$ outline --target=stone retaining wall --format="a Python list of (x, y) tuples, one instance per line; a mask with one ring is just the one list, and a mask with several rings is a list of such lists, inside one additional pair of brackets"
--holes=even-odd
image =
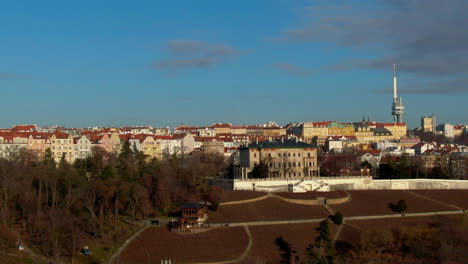
[(348, 176), (346, 177), (320, 177), (297, 179), (283, 179), (277, 178), (271, 179), (243, 179), (225, 180), (231, 181), (233, 190), (256, 190), (261, 189), (265, 191), (274, 192), (283, 191), (288, 185), (292, 185), (294, 192), (301, 192), (313, 190), (322, 191), (327, 191), (339, 189), (350, 190), (404, 190), (431, 189), (435, 190), (440, 189), (468, 189), (468, 180), (423, 179), (407, 179), (385, 180), (373, 179), (369, 176)]

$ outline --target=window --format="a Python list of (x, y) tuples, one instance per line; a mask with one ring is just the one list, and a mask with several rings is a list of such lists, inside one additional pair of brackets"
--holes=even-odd
[(310, 154), (311, 153), (308, 153), (308, 157), (311, 157)]
[(256, 153), (254, 153), (254, 157), (256, 157)]
[(298, 167), (301, 167), (301, 163), (299, 161), (298, 163)]
[(293, 155), (294, 158), (296, 156), (294, 152)]
[(278, 157), (281, 157), (281, 153), (278, 153)]
[(292, 156), (291, 155), (291, 153), (288, 153), (288, 157)]
[(298, 157), (300, 157), (300, 153), (298, 153)]

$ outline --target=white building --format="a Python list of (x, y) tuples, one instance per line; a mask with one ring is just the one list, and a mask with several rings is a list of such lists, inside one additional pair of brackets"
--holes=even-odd
[(211, 127), (205, 127), (201, 128), (198, 128), (198, 135), (201, 137), (215, 137), (216, 135), (216, 131)]
[(448, 138), (453, 139), (455, 135), (454, 134), (454, 126), (450, 124), (442, 124), (437, 127), (437, 131), (440, 131), (444, 136), (444, 137)]
[(26, 150), (27, 148), (27, 143), (28, 139), (27, 137), (23, 137), (10, 135), (0, 135), (0, 158), (9, 158), (19, 153), (22, 149)]
[(192, 134), (186, 133), (188, 134), (175, 134), (172, 136), (156, 136), (157, 141), (161, 144), (162, 153), (171, 155), (176, 154), (189, 154), (194, 150), (195, 146), (195, 139)]
[(92, 147), (92, 143), (90, 139), (84, 135), (79, 138), (75, 138), (74, 141), (74, 158), (84, 159), (92, 155), (92, 150), (91, 152)]

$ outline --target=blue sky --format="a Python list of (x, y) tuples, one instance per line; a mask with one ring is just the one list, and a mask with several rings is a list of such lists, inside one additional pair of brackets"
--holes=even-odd
[(262, 1), (95, 1), (9, 1), (0, 8), (0, 70), (1, 112), (0, 127), (26, 123), (45, 125), (56, 124), (73, 127), (101, 125), (135, 125), (174, 126), (180, 124), (200, 125), (223, 121), (239, 124), (273, 121), (283, 124), (294, 121), (321, 120), (358, 121), (364, 116), (383, 122), (391, 122), (392, 63), (397, 63), (399, 71), (399, 86), (406, 108), (405, 119), (411, 128), (418, 126), (421, 116), (436, 113), (439, 122), (467, 123), (468, 103), (468, 32), (463, 28), (468, 22), (464, 11), (468, 6), (465, 1), (449, 1), (442, 7), (434, 0), (361, 1), (353, 5), (348, 1), (305, 1), (266, 0)]

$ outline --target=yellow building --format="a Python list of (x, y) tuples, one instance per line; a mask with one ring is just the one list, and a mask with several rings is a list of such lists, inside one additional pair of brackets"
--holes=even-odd
[(347, 136), (355, 136), (355, 129), (353, 125), (349, 124), (344, 124), (336, 122), (333, 122), (329, 124), (328, 129), (328, 136), (342, 135)]
[(329, 121), (325, 121), (323, 122), (304, 122), (302, 125), (302, 137), (307, 140), (311, 139), (315, 137), (326, 138), (328, 135), (329, 130), (328, 125), (333, 122)]
[(355, 135), (357, 140), (361, 143), (368, 143), (374, 140), (374, 133), (368, 125), (364, 123), (357, 123), (359, 124), (355, 124), (354, 129), (355, 127)]
[(213, 128), (215, 131), (216, 135), (223, 134), (231, 134), (231, 124), (227, 123), (219, 123), (217, 124), (213, 124)]
[[(240, 164), (234, 168), (234, 178), (244, 178), (242, 179), (259, 177), (278, 178), (312, 177), (319, 176), (319, 168), (317, 160), (317, 148), (312, 145), (292, 139), (283, 139), (270, 141), (256, 142), (252, 143), (246, 147), (240, 149)], [(255, 175), (254, 169), (263, 164), (267, 169), (263, 175)]]
[(422, 118), (421, 121), (421, 127), (424, 133), (425, 132), (431, 132), (435, 133), (436, 129), (436, 119), (435, 115), (431, 115), (433, 116), (427, 116)]
[(370, 129), (372, 130), (374, 134), (373, 139), (371, 142), (376, 142), (392, 140), (393, 139), (393, 135), (392, 134), (388, 129), (384, 128), (373, 128), (375, 129)]
[(149, 159), (155, 158), (158, 159), (162, 159), (162, 150), (160, 142), (157, 141), (155, 137), (150, 135), (146, 135), (142, 142), (142, 152), (146, 155), (147, 155)]
[(121, 150), (121, 145), (122, 147), (121, 140), (118, 132), (113, 132), (110, 137), (109, 141), (110, 145), (110, 149), (111, 153), (115, 154), (119, 154)]
[(393, 136), (393, 140), (394, 139), (398, 140), (407, 135), (407, 127), (405, 123), (380, 123), (382, 124), (378, 124), (377, 127), (381, 127), (385, 128), (391, 132)]
[(74, 157), (73, 152), (74, 154), (73, 136), (70, 135), (59, 131), (57, 129), (49, 138), (51, 151), (56, 162), (60, 162), (63, 156), (64, 157), (66, 161), (70, 163), (74, 162)]
[(232, 126), (231, 128), (230, 126), (230, 131), (234, 136), (234, 134), (237, 135), (243, 135), (247, 134), (247, 127), (243, 126)]

